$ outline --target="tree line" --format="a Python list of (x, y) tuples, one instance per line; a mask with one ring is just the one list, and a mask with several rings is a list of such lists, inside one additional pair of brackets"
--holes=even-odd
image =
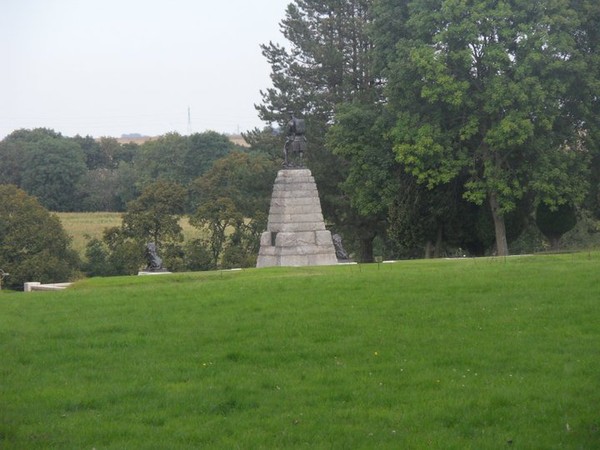
[(261, 47), (272, 68), (273, 86), (262, 93), (262, 103), (257, 107), (261, 119), (280, 123), (290, 109), (304, 114), (308, 122), (309, 160), (323, 197), (324, 212), (329, 221), (341, 227), (362, 260), (372, 260), (374, 248), (385, 257), (439, 255), (458, 249), (473, 255), (494, 254), (505, 255), (520, 235), (540, 227), (555, 238), (572, 221), (573, 215), (599, 217), (598, 170), (600, 94), (600, 3), (590, 0), (493, 1), (489, 0), (305, 0), (290, 2), (280, 28), (290, 43), (288, 47), (270, 43)]
[(184, 136), (174, 133), (167, 134), (139, 145), (134, 143), (120, 144), (117, 139), (108, 137), (97, 139), (87, 136), (64, 137), (58, 132), (48, 129), (29, 130), (17, 130), (0, 142), (0, 178), (3, 184), (12, 184), (37, 197), (43, 206), (53, 211), (81, 212), (86, 211), (125, 211), (127, 203), (140, 195), (145, 186), (159, 179), (170, 181), (186, 186), (206, 172), (214, 161), (234, 151), (247, 150), (232, 143), (227, 136), (211, 131)]
[[(81, 271), (90, 276), (134, 274), (145, 264), (144, 250), (148, 242), (156, 243), (168, 268), (173, 271), (214, 269), (220, 267), (246, 267), (255, 265), (260, 233), (265, 229), (271, 188), (280, 162), (274, 155), (280, 139), (271, 128), (260, 131), (249, 132), (246, 139), (252, 144), (247, 147), (234, 146), (227, 136), (212, 131), (187, 136), (171, 133), (140, 145), (120, 144), (114, 138), (68, 137), (49, 129), (17, 130), (0, 142), (0, 204), (3, 209), (0, 218), (0, 268), (12, 274), (5, 283), (18, 289), (26, 281), (63, 281)], [(122, 226), (105, 229), (102, 238), (88, 241), (84, 262), (69, 247), (69, 241), (58, 220), (48, 211), (123, 211)], [(179, 220), (185, 214), (203, 237), (184, 243)]]

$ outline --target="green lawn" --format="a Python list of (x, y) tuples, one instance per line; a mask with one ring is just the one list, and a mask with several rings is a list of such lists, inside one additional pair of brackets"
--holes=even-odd
[(583, 253), (500, 259), (463, 259), (313, 268), (285, 268), (86, 280), (61, 293), (0, 293), (0, 449), (189, 449), (194, 448), (291, 449), (498, 449), (600, 449), (600, 253)]

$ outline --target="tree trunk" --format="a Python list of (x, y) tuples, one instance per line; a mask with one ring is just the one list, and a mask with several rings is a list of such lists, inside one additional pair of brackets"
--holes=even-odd
[(363, 236), (360, 238), (359, 247), (360, 245), (359, 251), (360, 255), (359, 256), (359, 261), (365, 263), (370, 263), (374, 261), (373, 252), (373, 244), (374, 236), (367, 237)]
[(433, 250), (433, 246), (431, 241), (429, 239), (426, 243), (425, 248), (425, 256), (424, 254), (425, 259), (430, 259), (432, 258)]
[(443, 236), (443, 224), (439, 223), (438, 226), (436, 242), (434, 252), (434, 258), (440, 258), (442, 254)]
[(494, 223), (496, 243), (497, 253), (498, 256), (508, 256), (508, 249), (505, 224), (504, 217), (500, 211), (500, 206), (497, 197), (495, 193), (491, 193), (489, 199), (492, 214)]

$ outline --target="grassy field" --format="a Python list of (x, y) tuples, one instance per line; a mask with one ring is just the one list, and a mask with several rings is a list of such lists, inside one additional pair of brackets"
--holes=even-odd
[[(121, 225), (121, 213), (101, 212), (91, 212), (89, 213), (56, 213), (68, 235), (72, 238), (72, 248), (78, 252), (83, 257), (85, 254), (86, 245), (90, 238), (102, 238), (104, 229)], [(184, 238), (188, 239), (202, 236), (201, 232), (190, 225), (187, 218), (182, 218), (179, 223), (183, 230)]]
[(501, 449), (600, 449), (600, 253), (583, 253), (500, 259), (461, 259), (313, 268), (284, 268), (85, 280), (60, 293), (0, 293), (0, 449), (134, 449), (220, 448), (263, 449)]
[(85, 247), (90, 238), (102, 238), (104, 229), (121, 225), (121, 213), (104, 212), (76, 213), (66, 213), (60, 212), (56, 214), (59, 218), (63, 227), (67, 233), (72, 239), (72, 248), (78, 252), (82, 257), (85, 253)]

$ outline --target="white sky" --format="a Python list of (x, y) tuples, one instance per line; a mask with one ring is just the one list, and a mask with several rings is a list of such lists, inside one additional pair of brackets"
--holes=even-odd
[(266, 125), (259, 120), (253, 105), (261, 101), (259, 91), (270, 87), (270, 69), (258, 45), (272, 41), (285, 43), (278, 27), (290, 0), (0, 0), (0, 139), (20, 128), (48, 127), (67, 136), (83, 135), (120, 137), (124, 132), (155, 136), (171, 131), (187, 134), (189, 106), (192, 132), (211, 130), (230, 134)]

